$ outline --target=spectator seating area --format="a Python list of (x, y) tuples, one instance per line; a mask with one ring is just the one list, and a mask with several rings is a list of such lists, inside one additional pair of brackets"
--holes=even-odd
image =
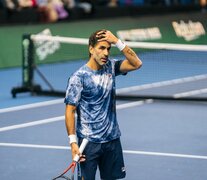
[(79, 19), (98, 18), (106, 17), (129, 16), (146, 14), (151, 13), (163, 13), (179, 11), (199, 10), (204, 7), (201, 5), (199, 0), (0, 0), (0, 24), (35, 23), (50, 23), (60, 21), (70, 21)]

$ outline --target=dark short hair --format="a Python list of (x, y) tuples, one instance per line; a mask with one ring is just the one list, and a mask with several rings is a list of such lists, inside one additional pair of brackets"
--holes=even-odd
[(98, 39), (96, 36), (98, 32), (105, 30), (106, 29), (100, 29), (102, 30), (98, 30), (94, 32), (93, 32), (89, 38), (89, 46), (95, 47), (96, 43), (97, 45)]
[[(90, 48), (90, 46), (95, 47), (98, 42), (98, 38), (96, 36), (98, 32), (103, 31), (105, 30), (106, 31), (105, 29), (101, 29), (99, 30), (98, 30), (94, 32), (90, 35), (88, 44), (89, 46)], [(89, 53), (89, 58), (91, 55), (89, 51)]]

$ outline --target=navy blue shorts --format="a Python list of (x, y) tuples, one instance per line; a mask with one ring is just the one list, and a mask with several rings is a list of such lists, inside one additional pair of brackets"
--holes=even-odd
[[(97, 169), (97, 167), (99, 167), (100, 175), (101, 179), (106, 180), (110, 180), (121, 179), (125, 177), (126, 175), (124, 164), (122, 148), (121, 145), (119, 137), (118, 139), (105, 143), (97, 143), (89, 142), (86, 147), (83, 153), (86, 157), (86, 161), (80, 163), (81, 169), (81, 174), (83, 179), (86, 180), (95, 180), (96, 173)], [(80, 144), (81, 142), (83, 140), (80, 140)]]

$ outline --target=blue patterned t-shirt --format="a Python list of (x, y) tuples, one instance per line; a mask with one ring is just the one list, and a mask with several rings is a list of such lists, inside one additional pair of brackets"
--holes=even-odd
[(116, 116), (115, 97), (115, 76), (116, 76), (122, 73), (119, 71), (120, 65), (122, 61), (108, 60), (101, 70), (92, 70), (86, 65), (83, 66), (77, 71), (69, 78), (67, 87), (66, 91), (65, 102), (67, 104), (73, 105), (77, 107), (77, 119), (76, 130), (77, 136), (82, 138), (87, 137), (89, 141), (100, 143), (102, 143), (110, 141), (120, 137), (121, 133), (118, 125)]

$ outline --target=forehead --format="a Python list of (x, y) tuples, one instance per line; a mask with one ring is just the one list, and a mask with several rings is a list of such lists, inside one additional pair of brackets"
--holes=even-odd
[(110, 48), (111, 46), (111, 44), (106, 41), (101, 41), (97, 43), (96, 46), (97, 47), (103, 47)]

